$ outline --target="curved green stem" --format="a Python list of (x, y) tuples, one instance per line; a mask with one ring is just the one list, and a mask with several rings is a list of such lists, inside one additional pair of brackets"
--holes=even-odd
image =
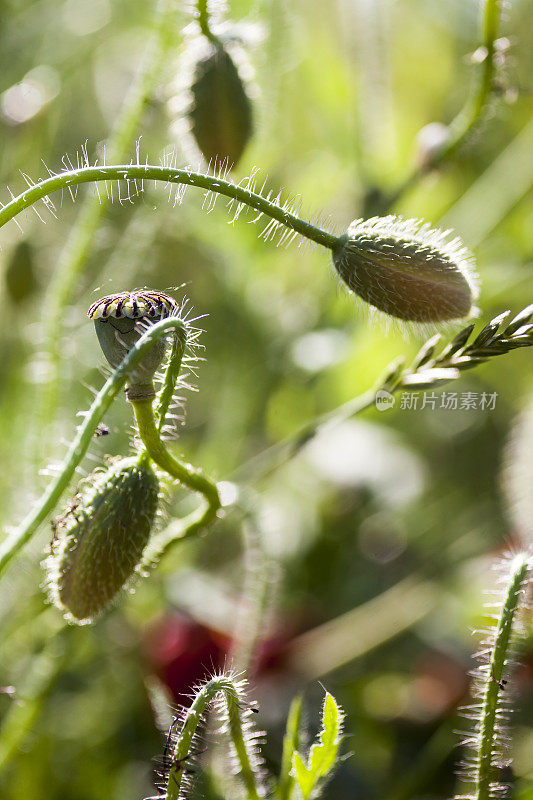
[(56, 191), (82, 184), (106, 181), (136, 181), (151, 180), (197, 187), (231, 198), (275, 220), (287, 228), (320, 245), (332, 250), (336, 249), (341, 242), (340, 238), (300, 218), (294, 214), (264, 197), (243, 187), (217, 177), (187, 170), (153, 165), (132, 164), (128, 165), (113, 165), (89, 166), (62, 172), (40, 181), (17, 196), (0, 209), (0, 228), (22, 211)]
[(483, 60), (481, 77), (477, 87), (463, 108), (449, 126), (450, 138), (446, 146), (435, 157), (433, 166), (450, 157), (478, 123), (481, 118), (493, 91), (493, 81), (495, 69), (495, 44), (498, 34), (500, 15), (501, 0), (486, 0), (483, 18), (483, 46), (485, 51)]
[(31, 538), (39, 526), (53, 510), (59, 499), (66, 489), (78, 466), (87, 452), (95, 430), (102, 417), (126, 382), (129, 374), (142, 359), (157, 340), (173, 331), (184, 338), (186, 334), (186, 326), (180, 319), (171, 317), (154, 324), (145, 332), (108, 379), (96, 396), (65, 457), (57, 477), (50, 484), (38, 502), (35, 508), (31, 510), (17, 528), (7, 535), (0, 545), (0, 576), (11, 560)]
[(174, 478), (191, 489), (203, 495), (207, 504), (204, 510), (195, 513), (195, 517), (189, 521), (186, 534), (188, 538), (213, 521), (216, 517), (221, 506), (221, 502), (216, 484), (211, 481), (198, 469), (177, 460), (167, 449), (160, 437), (160, 433), (154, 417), (152, 405), (152, 399), (131, 400), (139, 433), (148, 454), (152, 460)]
[(158, 431), (161, 432), (164, 425), (180, 372), (184, 353), (184, 341), (178, 337), (174, 337), (169, 358), (166, 369), (162, 388), (159, 394), (156, 410), (156, 414)]
[(490, 800), (494, 795), (494, 756), (497, 749), (497, 735), (498, 713), (501, 707), (500, 695), (504, 686), (504, 670), (508, 664), (511, 636), (524, 587), (530, 568), (528, 556), (522, 553), (514, 557), (511, 563), (508, 584), (493, 640), (493, 646), (486, 675), (484, 675), (485, 687), (482, 701), (480, 727), (478, 737), (478, 754), (476, 774), (476, 789), (475, 800)]
[(221, 46), (221, 43), (219, 39), (213, 32), (210, 25), (210, 21), (209, 0), (197, 0), (197, 13), (198, 21), (202, 34), (212, 43), (217, 46)]
[(448, 138), (444, 145), (435, 152), (433, 156), (416, 169), (398, 189), (386, 199), (386, 207), (390, 208), (428, 172), (434, 169), (453, 156), (481, 120), (494, 90), (495, 56), (496, 42), (499, 30), (501, 0), (485, 0), (485, 6), (482, 25), (484, 54), (481, 75), (463, 107), (448, 126)]
[(226, 721), (229, 733), (240, 768), (240, 776), (245, 786), (249, 800), (259, 800), (253, 763), (247, 744), (243, 719), (242, 699), (237, 685), (230, 676), (220, 675), (212, 678), (199, 690), (183, 721), (182, 726), (172, 753), (172, 761), (168, 776), (165, 800), (179, 800), (183, 775), (186, 768), (186, 759), (190, 757), (193, 739), (202, 718), (209, 706), (218, 694), (223, 694), (226, 710)]
[[(47, 425), (54, 419), (57, 407), (61, 350), (61, 338), (64, 320), (64, 310), (70, 301), (77, 279), (85, 264), (96, 230), (106, 210), (109, 201), (106, 193), (101, 196), (87, 197), (65, 246), (59, 256), (57, 268), (51, 281), (46, 304), (46, 336), (50, 373), (44, 388), (39, 417)], [(152, 25), (153, 32), (141, 61), (140, 67), (122, 106), (106, 146), (106, 158), (112, 163), (123, 159), (138, 134), (138, 127), (144, 109), (167, 59), (169, 51), (176, 41), (175, 6), (172, 0), (158, 0)], [(39, 428), (45, 430), (46, 426), (41, 424)]]

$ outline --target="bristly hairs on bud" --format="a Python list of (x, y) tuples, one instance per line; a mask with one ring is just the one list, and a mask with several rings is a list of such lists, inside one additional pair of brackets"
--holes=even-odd
[(449, 239), (450, 232), (437, 230), (422, 221), (393, 216), (354, 221), (333, 252), (333, 263), (340, 277), (349, 289), (371, 306), (392, 317), (403, 321), (426, 324), (450, 321), (473, 315), (476, 310), (472, 304), (477, 296), (477, 284), (471, 257), (458, 238)]
[(180, 800), (191, 784), (191, 763), (198, 754), (197, 742), (208, 711), (213, 708), (222, 722), (220, 732), (230, 739), (232, 770), (242, 783), (250, 800), (257, 800), (264, 795), (262, 761), (259, 751), (259, 744), (263, 735), (255, 731), (251, 722), (252, 710), (246, 698), (246, 682), (238, 675), (229, 670), (225, 670), (197, 687), (192, 696), (192, 703), (189, 708), (184, 708), (174, 720), (167, 734), (158, 789), (162, 800)]
[(106, 468), (99, 467), (82, 481), (73, 499), (62, 514), (52, 524), (54, 534), (50, 547), (50, 554), (44, 563), (47, 574), (46, 584), (50, 601), (64, 612), (67, 621), (82, 625), (91, 623), (100, 613), (110, 605), (123, 587), (129, 584), (140, 567), (142, 556), (153, 530), (161, 495), (159, 479), (145, 454), (136, 457), (110, 459)]
[[(150, 432), (150, 447), (157, 461), (168, 456), (167, 472), (185, 482), (191, 481), (200, 492), (208, 491), (215, 505), (218, 498), (216, 488), (186, 465), (182, 465), (168, 454), (160, 440), (161, 431), (168, 427), (169, 410), (183, 398), (175, 398), (176, 387), (186, 385), (181, 370), (183, 358), (192, 359), (191, 341), (195, 343), (199, 332), (190, 325), (190, 309), (186, 300), (180, 306), (172, 297), (153, 290), (141, 289), (112, 294), (95, 301), (89, 309), (101, 347), (109, 363), (116, 369), (155, 324), (174, 318), (184, 324), (158, 340), (130, 373), (126, 393), (135, 410), (141, 405), (144, 425), (134, 443), (138, 456), (110, 461), (105, 469), (97, 468), (83, 481), (66, 511), (53, 522), (54, 535), (49, 559), (45, 562), (50, 600), (64, 612), (69, 621), (86, 624), (108, 606), (123, 587), (129, 584), (135, 573), (146, 574), (146, 564), (141, 560), (152, 533), (162, 498), (160, 477), (151, 462), (143, 437), (147, 425)], [(156, 396), (153, 380), (161, 364), (164, 370), (160, 376), (161, 388)], [(156, 397), (158, 406), (152, 410), (152, 402)]]
[[(169, 323), (180, 323), (170, 327), (168, 336), (159, 338), (131, 372), (126, 392), (134, 414), (137, 435), (132, 442), (136, 450), (148, 457), (172, 478), (203, 496), (205, 506), (196, 510), (182, 520), (183, 524), (179, 534), (180, 539), (200, 532), (216, 518), (222, 505), (216, 484), (203, 474), (201, 470), (181, 461), (169, 452), (162, 439), (163, 429), (167, 433), (173, 429), (166, 426), (176, 387), (188, 386), (180, 372), (184, 357), (189, 363), (197, 358), (191, 349), (201, 331), (192, 327), (186, 304), (180, 307), (175, 300), (162, 292), (145, 289), (112, 294), (97, 301), (90, 307), (88, 314), (94, 321), (96, 330), (103, 352), (112, 366), (128, 358), (141, 339), (145, 340), (154, 328)], [(164, 361), (166, 352), (167, 356), (160, 392), (156, 395), (154, 384), (155, 374)], [(139, 567), (142, 572), (158, 555), (153, 551), (145, 563)], [(173, 400), (181, 409), (182, 398)], [(175, 422), (180, 420), (179, 415), (171, 414)], [(158, 403), (154, 409), (154, 399)]]
[(456, 796), (456, 800), (489, 800), (502, 796), (507, 787), (501, 780), (501, 770), (509, 764), (509, 741), (506, 729), (510, 710), (509, 681), (512, 675), (512, 666), (517, 638), (521, 632), (521, 614), (528, 606), (527, 590), (531, 569), (531, 558), (527, 552), (508, 553), (496, 567), (499, 573), (499, 586), (494, 603), (487, 604), (494, 610), (491, 626), (483, 632), (486, 637), (482, 643), (482, 649), (477, 655), (479, 666), (473, 674), (474, 680), (473, 693), (474, 703), (465, 710), (465, 716), (473, 722), (473, 730), (467, 733), (463, 741), (469, 751), (458, 774), (470, 789), (466, 795)]
[[(163, 438), (176, 438), (179, 424), (183, 423), (185, 398), (177, 393), (184, 389), (195, 390), (188, 382), (191, 373), (196, 376), (195, 364), (198, 360), (198, 338), (202, 331), (193, 324), (202, 317), (192, 317), (193, 310), (188, 299), (184, 297), (180, 303), (165, 293), (144, 288), (112, 294), (95, 301), (88, 310), (88, 317), (93, 320), (98, 338), (105, 356), (112, 367), (116, 367), (133, 345), (155, 322), (171, 317), (178, 319), (184, 324), (184, 336), (173, 333), (159, 341), (141, 362), (131, 376), (127, 390), (129, 397), (155, 395), (157, 426)], [(133, 442), (136, 449), (143, 450), (142, 446), (135, 438)], [(159, 387), (156, 394), (153, 386), (154, 382)], [(188, 371), (181, 372), (185, 364)]]
[[(75, 474), (94, 439), (94, 435), (104, 415), (120, 391), (127, 385), (128, 398), (132, 404), (138, 426), (139, 434), (144, 446), (143, 451), (137, 458), (138, 464), (149, 458), (170, 476), (203, 497), (204, 503), (184, 519), (179, 534), (180, 539), (198, 534), (217, 517), (221, 504), (216, 484), (204, 475), (202, 471), (173, 457), (163, 444), (152, 406), (155, 390), (150, 380), (142, 386), (131, 382), (131, 377), (142, 364), (141, 370), (154, 367), (149, 357), (151, 350), (163, 339), (174, 336), (181, 342), (184, 351), (187, 334), (187, 328), (183, 321), (174, 315), (154, 321), (134, 342), (127, 342), (122, 335), (115, 336), (117, 345), (126, 346), (126, 353), (119, 364), (108, 377), (104, 385), (97, 393), (90, 408), (82, 414), (84, 420), (78, 427), (75, 435), (51, 482), (17, 527), (13, 528), (0, 544), (0, 574), (31, 538), (55, 507)], [(166, 538), (165, 549), (177, 537)], [(144, 398), (138, 396), (141, 389), (146, 393)], [(134, 386), (137, 400), (132, 397)], [(128, 336), (136, 332), (128, 329)]]

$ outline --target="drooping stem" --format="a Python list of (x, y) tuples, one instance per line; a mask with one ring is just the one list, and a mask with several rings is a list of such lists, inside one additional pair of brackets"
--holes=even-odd
[(493, 91), (493, 81), (495, 69), (495, 50), (501, 12), (501, 0), (485, 0), (485, 8), (483, 18), (483, 46), (484, 50), (481, 75), (477, 86), (460, 112), (450, 124), (450, 139), (446, 146), (434, 159), (434, 165), (451, 156), (470, 133), (481, 119)]
[(178, 460), (170, 453), (161, 439), (159, 429), (155, 419), (152, 406), (153, 400), (148, 398), (131, 400), (140, 437), (148, 454), (154, 462), (174, 478), (189, 488), (203, 495), (207, 505), (195, 521), (194, 525), (190, 524), (187, 529), (187, 536), (191, 536), (214, 520), (221, 506), (221, 502), (216, 484), (208, 479), (200, 470)]
[(244, 492), (242, 486), (239, 493), (239, 509), (246, 515), (240, 526), (243, 551), (243, 580), (240, 599), (232, 629), (232, 646), (230, 652), (230, 661), (236, 670), (247, 673), (254, 663), (258, 643), (261, 639), (261, 632), (265, 630), (265, 618), (273, 604), (273, 600), (276, 590), (276, 576), (278, 571), (273, 559), (267, 551), (256, 512), (258, 505), (257, 499), (252, 491)]
[(211, 16), (209, 8), (209, 0), (197, 0), (197, 12), (198, 22), (202, 33), (209, 41), (218, 46), (220, 45), (220, 41), (211, 28), (211, 22), (210, 18)]
[(476, 788), (475, 800), (490, 800), (494, 795), (494, 772), (498, 765), (494, 761), (497, 750), (497, 735), (498, 713), (501, 707), (500, 695), (505, 686), (504, 679), (505, 668), (508, 664), (511, 636), (525, 582), (528, 576), (530, 568), (529, 560), (526, 554), (522, 553), (514, 557), (510, 565), (508, 582), (496, 629), (493, 636), (493, 645), (486, 673), (483, 677), (485, 683), (477, 745), (477, 765), (475, 778)]
[(426, 173), (439, 166), (451, 158), (483, 118), (486, 109), (494, 91), (495, 55), (501, 12), (501, 0), (485, 0), (482, 23), (483, 45), (483, 57), (481, 74), (474, 86), (463, 107), (448, 126), (448, 137), (445, 143), (429, 158), (422, 165), (418, 166), (399, 188), (387, 198), (384, 204), (387, 210), (394, 206), (403, 195), (415, 185)]
[[(39, 410), (39, 418), (47, 424), (38, 426), (45, 431), (55, 417), (60, 383), (59, 378), (61, 351), (61, 339), (64, 321), (64, 312), (71, 299), (77, 279), (86, 262), (95, 233), (109, 202), (106, 193), (99, 197), (91, 196), (86, 198), (65, 246), (59, 256), (57, 268), (51, 281), (46, 304), (45, 334), (49, 366), (49, 373)], [(177, 30), (175, 5), (171, 0), (158, 0), (152, 25), (153, 32), (149, 40), (138, 71), (118, 115), (107, 143), (105, 156), (111, 163), (122, 160), (130, 148), (137, 133), (143, 111), (167, 59), (170, 47), (176, 43)]]
[(38, 201), (48, 197), (51, 193), (85, 183), (112, 181), (127, 181), (135, 185), (137, 181), (151, 180), (197, 187), (228, 197), (275, 220), (285, 227), (318, 244), (332, 250), (336, 249), (341, 242), (340, 238), (299, 217), (272, 201), (248, 189), (217, 177), (182, 169), (151, 165), (134, 164), (114, 165), (88, 166), (62, 172), (40, 181), (14, 198), (0, 209), (0, 228), (18, 214)]
[(187, 760), (191, 754), (192, 743), (202, 717), (218, 694), (222, 694), (225, 705), (225, 714), (228, 731), (240, 768), (240, 777), (244, 784), (248, 795), (248, 800), (259, 800), (259, 796), (253, 762), (253, 758), (246, 740), (245, 729), (246, 723), (242, 720), (246, 713), (243, 707), (238, 685), (230, 676), (220, 675), (212, 678), (199, 690), (190, 708), (187, 712), (172, 753), (171, 765), (169, 770), (165, 800), (178, 800)]
[(114, 371), (96, 396), (62, 462), (58, 475), (50, 484), (34, 508), (30, 511), (17, 528), (7, 535), (0, 544), (0, 576), (12, 559), (31, 538), (39, 526), (53, 510), (86, 453), (98, 424), (109, 407), (126, 382), (129, 374), (138, 364), (157, 340), (173, 331), (183, 339), (186, 335), (186, 325), (179, 318), (171, 317), (153, 324), (139, 339), (121, 363)]

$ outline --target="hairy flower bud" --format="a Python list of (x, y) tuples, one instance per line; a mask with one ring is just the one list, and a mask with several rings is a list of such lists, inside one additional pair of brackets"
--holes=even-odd
[[(111, 366), (116, 368), (134, 345), (142, 334), (142, 323), (153, 324), (166, 317), (176, 314), (180, 308), (173, 298), (161, 292), (148, 290), (136, 290), (105, 296), (91, 305), (86, 316), (94, 321), (96, 333), (103, 352)], [(130, 383), (138, 383), (150, 381), (163, 360), (167, 345), (163, 338), (155, 343), (130, 375)]]
[(437, 230), (416, 220), (405, 220), (400, 217), (389, 217), (357, 220), (352, 223), (333, 256), (335, 268), (346, 285), (357, 295), (368, 303), (389, 315), (403, 320), (424, 323), (440, 322), (465, 317), (473, 312), (473, 302), (477, 295), (476, 285), (469, 255), (458, 239), (448, 241), (448, 233)]
[(192, 100), (188, 114), (194, 139), (206, 161), (222, 160), (227, 158), (230, 165), (238, 163), (252, 134), (252, 110), (245, 86), (233, 59), (221, 45), (211, 45), (208, 53), (196, 63), (190, 92)]
[(132, 576), (140, 562), (154, 523), (159, 499), (159, 481), (147, 458), (139, 456), (114, 460), (105, 471), (96, 471), (83, 481), (78, 493), (64, 513), (53, 522), (54, 536), (51, 546), (51, 553), (46, 563), (50, 596), (54, 604), (66, 612), (69, 619), (82, 624), (89, 622), (108, 605)]

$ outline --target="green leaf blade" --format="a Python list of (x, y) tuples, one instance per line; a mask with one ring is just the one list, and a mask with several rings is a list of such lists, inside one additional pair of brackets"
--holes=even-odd
[(322, 727), (318, 739), (312, 746), (306, 762), (298, 752), (293, 753), (293, 775), (297, 782), (304, 800), (313, 796), (315, 790), (324, 779), (328, 777), (336, 763), (341, 739), (343, 714), (332, 695), (327, 692), (325, 698), (322, 713)]

